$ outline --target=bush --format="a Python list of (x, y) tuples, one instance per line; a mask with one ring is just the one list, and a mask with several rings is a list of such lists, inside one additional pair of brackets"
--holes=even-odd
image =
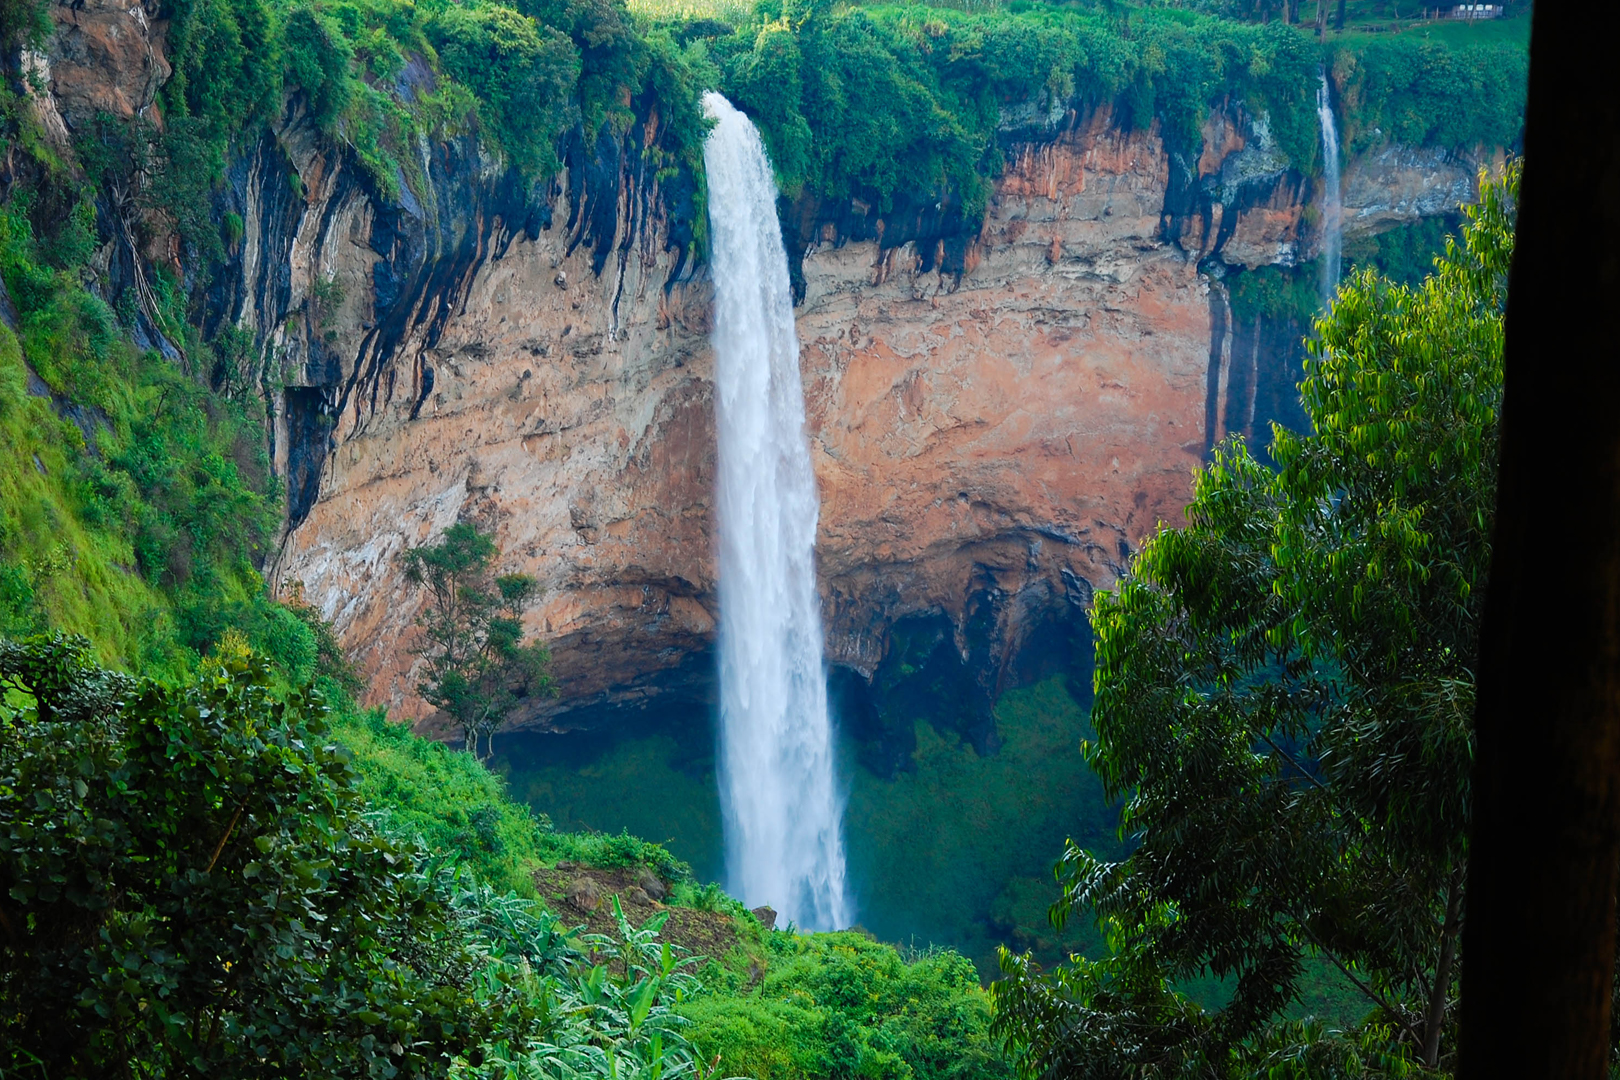
[(735, 995), (702, 994), (681, 1010), (694, 1021), (690, 1038), (705, 1057), (718, 1054), (724, 1071), (769, 1080), (830, 1077), (896, 1078), (1011, 1078), (1013, 1073), (990, 1034), (990, 1006), (971, 961), (950, 950), (931, 950), (907, 961), (894, 947), (878, 943), (858, 932), (806, 935), (778, 932), (766, 935), (770, 966), (758, 987)]
[(366, 824), (342, 759), (328, 740), (320, 700), (304, 693), (281, 703), (270, 695), (266, 666), (243, 655), (229, 656), (189, 688), (170, 690), (98, 669), (88, 659), (86, 641), (56, 637), (0, 646), (0, 678), (27, 703), (0, 714), (0, 844), (7, 979), (0, 986), (6, 1069), (86, 1076), (139, 1061), (149, 1069), (342, 1075), (445, 1072), (452, 1054), (475, 1046), (501, 1022), (527, 1021), (530, 1010), (497, 984), (480, 994), (474, 977), (485, 964), (454, 932), (453, 914), (428, 881), (415, 874), (413, 854), (380, 838)]
[(174, 689), (103, 670), (89, 661), (87, 641), (57, 636), (0, 644), (0, 733), (0, 998), (0, 1069), (41, 1075), (186, 1074), (336, 1077), (569, 1075), (675, 1078), (697, 1074), (697, 1060), (671, 1004), (700, 989), (677, 953), (656, 940), (662, 918), (634, 928), (619, 914), (617, 935), (571, 936), (551, 914), (374, 829), (319, 695), (307, 689), (278, 697), (265, 664), (240, 647), (231, 647), (192, 684)]

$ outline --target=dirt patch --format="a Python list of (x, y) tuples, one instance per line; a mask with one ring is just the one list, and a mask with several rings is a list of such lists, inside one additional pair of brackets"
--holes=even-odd
[(663, 904), (660, 899), (668, 894), (669, 885), (645, 868), (613, 868), (588, 867), (562, 862), (554, 868), (536, 870), (532, 878), (545, 903), (570, 925), (584, 924), (589, 932), (614, 936), (618, 933), (612, 900), (617, 895), (627, 920), (634, 926), (640, 926), (657, 913), (668, 913), (660, 938), (692, 954), (722, 962), (739, 941), (733, 917), (723, 913)]

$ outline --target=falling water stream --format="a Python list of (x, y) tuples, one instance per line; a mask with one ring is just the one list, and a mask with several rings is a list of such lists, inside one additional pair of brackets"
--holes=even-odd
[(803, 929), (832, 929), (850, 926), (841, 825), (842, 803), (835, 774), (814, 553), (819, 508), (804, 422), (804, 402), (787, 264), (778, 221), (773, 173), (756, 128), (722, 96), (709, 92), (702, 103), (716, 123), (704, 146), (716, 311), (713, 332), (717, 404), (721, 726), (719, 770), (730, 886), (749, 905), (769, 904)]
[(1324, 152), (1324, 188), (1321, 254), (1321, 290), (1324, 306), (1328, 304), (1336, 292), (1340, 275), (1342, 244), (1342, 213), (1340, 149), (1328, 80), (1323, 72), (1317, 96), (1317, 107)]

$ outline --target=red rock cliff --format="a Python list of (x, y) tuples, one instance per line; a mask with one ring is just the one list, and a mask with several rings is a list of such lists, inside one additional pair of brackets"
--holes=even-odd
[[(1177, 522), (1205, 448), (1232, 425), (1218, 406), (1233, 351), (1200, 259), (1256, 266), (1309, 255), (1308, 183), (1271, 162), (1239, 120), (1212, 120), (1196, 178), (1203, 192), (1171, 207), (1171, 161), (1155, 133), (1123, 133), (1101, 112), (1014, 147), (983, 226), (952, 263), (939, 240), (886, 246), (880, 238), (843, 242), (829, 225), (805, 249), (799, 324), (813, 453), (822, 495), (820, 556), (831, 660), (869, 672), (882, 658), (890, 624), (921, 612), (949, 616), (965, 654), (970, 620), (990, 643), (982, 659), (992, 682), (1041, 620), (1084, 605), (1160, 522)], [(404, 335), (366, 393), (346, 394), (318, 473), (318, 492), (277, 560), (279, 581), (299, 580), (353, 648), (381, 704), (417, 716), (411, 647), (420, 599), (402, 578), (397, 555), (463, 517), (496, 529), (510, 569), (534, 573), (547, 589), (531, 623), (553, 646), (561, 697), (527, 722), (578, 722), (580, 708), (690, 690), (707, 680), (715, 607), (710, 501), (713, 455), (707, 280), (668, 245), (665, 192), (635, 171), (635, 137), (621, 156), (605, 262), (587, 234), (605, 219), (591, 189), (566, 177), (549, 193), (551, 224), (528, 233), (492, 222), (458, 292)], [(347, 370), (381, 318), (369, 282), (378, 261), (370, 203), (309, 154), (308, 206), (295, 233), (294, 302), (316, 268), (346, 283), (337, 364)], [(1472, 162), (1394, 153), (1350, 164), (1346, 182), (1349, 227), (1377, 227), (1455, 205), (1471, 193)]]

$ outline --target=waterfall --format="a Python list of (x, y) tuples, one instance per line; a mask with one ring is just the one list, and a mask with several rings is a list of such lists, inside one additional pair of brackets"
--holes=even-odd
[(1324, 152), (1324, 195), (1322, 211), (1321, 274), (1321, 291), (1325, 307), (1336, 293), (1340, 274), (1342, 242), (1342, 215), (1340, 150), (1328, 79), (1323, 71), (1316, 100)]
[(729, 877), (733, 892), (750, 905), (768, 904), (804, 929), (832, 929), (850, 926), (841, 825), (842, 804), (835, 774), (814, 554), (819, 505), (809, 456), (796, 331), (772, 170), (755, 126), (723, 97), (711, 91), (702, 99), (706, 113), (717, 122), (704, 145), (715, 300), (713, 335), (718, 439), (720, 778)]

